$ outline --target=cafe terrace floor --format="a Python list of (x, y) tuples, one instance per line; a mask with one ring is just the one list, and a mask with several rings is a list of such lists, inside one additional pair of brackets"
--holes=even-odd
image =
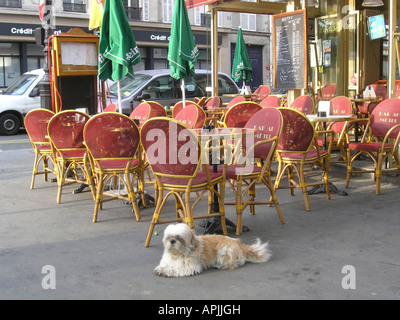
[[(400, 196), (399, 179), (394, 177), (384, 178), (381, 195), (375, 195), (375, 184), (370, 176), (354, 176), (346, 196), (332, 194), (332, 200), (328, 201), (325, 194), (310, 195), (311, 211), (305, 212), (302, 194), (297, 190), (294, 197), (289, 196), (288, 190), (278, 190), (277, 194), (287, 224), (281, 225), (274, 207), (258, 206), (254, 217), (246, 209), (243, 224), (251, 230), (240, 235), (243, 242), (250, 243), (257, 237), (269, 242), (274, 257), (265, 264), (248, 264), (234, 271), (208, 270), (197, 276), (184, 278), (164, 278), (154, 275), (153, 270), (160, 260), (163, 251), (162, 235), (166, 225), (155, 226), (159, 236), (153, 236), (150, 247), (145, 248), (144, 244), (153, 212), (153, 206), (141, 210), (143, 220), (136, 222), (130, 206), (114, 201), (105, 204), (96, 223), (92, 223), (93, 203), (90, 192), (71, 194), (76, 185), (66, 187), (60, 204), (56, 204), (57, 184), (43, 181), (42, 177), (37, 178), (34, 191), (29, 189), (34, 152), (30, 149), (0, 152), (0, 299), (168, 299), (211, 300), (306, 299), (358, 299), (363, 300), (400, 299), (400, 213)], [(43, 289), (42, 283), (47, 272), (41, 269), (48, 265), (55, 267), (56, 289)], [(344, 188), (345, 166), (332, 165), (331, 180), (340, 189)], [(228, 218), (235, 220), (234, 205), (226, 208)], [(169, 209), (170, 215), (174, 206), (171, 200)], [(233, 231), (229, 229), (229, 236), (236, 237)], [(355, 288), (346, 288), (346, 284), (353, 284)], [(349, 279), (350, 271), (356, 278)], [(197, 226), (198, 233), (203, 230)]]

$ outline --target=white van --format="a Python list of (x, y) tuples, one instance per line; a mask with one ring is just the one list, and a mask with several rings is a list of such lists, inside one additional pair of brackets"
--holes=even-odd
[(0, 94), (0, 134), (9, 135), (17, 134), (20, 129), (24, 124), (24, 117), (32, 109), (40, 108), (40, 94), (38, 84), (44, 75), (43, 69), (38, 69), (25, 73), (20, 77)]

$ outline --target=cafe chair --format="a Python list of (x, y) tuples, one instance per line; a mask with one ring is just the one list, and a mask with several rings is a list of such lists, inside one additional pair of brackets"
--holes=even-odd
[[(156, 224), (184, 222), (194, 231), (194, 220), (207, 218), (220, 217), (223, 234), (227, 235), (224, 206), (225, 186), (225, 172), (213, 172), (209, 170), (208, 160), (199, 138), (190, 128), (174, 119), (166, 118), (156, 118), (146, 121), (140, 132), (142, 144), (156, 181), (156, 205), (146, 241), (145, 246), (148, 247)], [(174, 196), (176, 209), (176, 217), (167, 219), (160, 219), (161, 212), (169, 196)], [(193, 215), (196, 206), (205, 195), (208, 195), (208, 214)], [(219, 213), (212, 213), (213, 193), (218, 197), (219, 205)], [(213, 187), (219, 183), (218, 191)], [(190, 194), (196, 194), (193, 198)], [(205, 158), (207, 161), (202, 162)]]
[(112, 104), (107, 105), (105, 109), (104, 108), (103, 112), (115, 112), (117, 111), (117, 107), (114, 103), (110, 103)]
[(260, 105), (255, 102), (249, 101), (244, 101), (235, 104), (235, 105), (228, 109), (223, 117), (220, 121), (216, 121), (219, 127), (230, 127), (243, 128), (247, 122), (254, 114), (262, 109)]
[[(47, 129), (48, 123), (55, 113), (49, 110), (39, 108), (41, 109), (35, 109), (28, 112), (25, 117), (25, 123), (24, 125), (30, 140), (35, 153), (31, 184), (30, 189), (33, 189), (36, 175), (44, 174), (44, 180), (48, 182), (48, 174), (51, 173), (56, 175), (55, 166), (53, 161), (51, 145), (47, 135)], [(43, 170), (39, 171), (40, 162), (42, 164)], [(51, 165), (49, 168), (49, 161)]]
[[(183, 101), (178, 101), (174, 106), (172, 110), (172, 118), (176, 118), (175, 117), (183, 108)], [(194, 102), (189, 100), (185, 100), (185, 105), (187, 105), (191, 104), (198, 105)]]
[(364, 118), (369, 116), (377, 105), (382, 101), (388, 98), (388, 94), (387, 90), (383, 85), (377, 84), (373, 84), (366, 86), (366, 87), (363, 92), (363, 98), (368, 98), (365, 93), (365, 90), (369, 89), (369, 87), (374, 91), (377, 98), (381, 98), (381, 101), (377, 102), (367, 102), (357, 103), (357, 107), (359, 116)]
[(220, 108), (222, 107), (222, 101), (221, 97), (217, 96), (213, 96), (213, 97), (208, 98), (205, 104), (206, 109), (209, 110)]
[(200, 106), (201, 107), (205, 106), (205, 104), (208, 98), (206, 97), (195, 97), (194, 102)]
[(189, 104), (184, 108), (174, 117), (173, 118), (178, 121), (184, 124), (190, 128), (193, 129), (199, 129), (203, 128), (204, 125), (206, 120), (206, 114), (204, 110), (202, 108), (195, 104)]
[(152, 117), (166, 117), (167, 115), (167, 113), (164, 107), (159, 103), (155, 101), (149, 101), (145, 100), (147, 101), (143, 101), (147, 103), (151, 106), (152, 111), (151, 112)]
[[(49, 139), (51, 143), (53, 158), (56, 164), (58, 188), (57, 203), (61, 203), (61, 198), (63, 187), (74, 183), (85, 184), (90, 186), (93, 197), (95, 197), (93, 183), (91, 173), (88, 168), (88, 161), (83, 136), (83, 130), (85, 125), (89, 119), (89, 116), (82, 112), (74, 110), (65, 110), (54, 115), (49, 121), (47, 131)], [(109, 114), (108, 112), (103, 114)]]
[(281, 102), (278, 96), (270, 95), (259, 102), (260, 106), (264, 108), (267, 107), (272, 107), (277, 108), (281, 106)]
[(337, 85), (335, 84), (328, 84), (318, 90), (317, 101), (329, 101), (335, 97), (336, 95)]
[[(382, 174), (392, 172), (400, 173), (400, 162), (398, 150), (400, 135), (400, 100), (396, 98), (391, 98), (383, 101), (376, 106), (372, 112), (369, 118), (364, 120), (367, 124), (364, 133), (360, 142), (350, 142), (347, 134), (347, 178), (345, 188), (349, 187), (351, 177), (353, 173), (374, 173), (374, 179), (376, 183), (376, 194), (381, 194), (381, 187)], [(361, 154), (367, 155), (374, 163), (374, 169), (354, 170), (353, 168), (354, 162), (358, 159)], [(393, 167), (390, 167), (389, 162), (394, 159)], [(352, 125), (349, 122), (348, 126)]]
[(237, 103), (246, 101), (246, 98), (243, 96), (240, 95), (235, 97), (227, 104), (226, 109), (229, 109), (230, 108)]
[[(335, 161), (331, 161), (331, 163), (347, 163), (346, 136), (345, 128), (346, 126), (346, 122), (326, 122), (326, 128), (333, 131), (332, 150), (339, 150), (343, 160)], [(331, 104), (332, 111), (332, 115), (342, 116), (347, 115), (352, 115), (352, 104), (349, 98), (342, 96), (337, 96), (330, 100)], [(320, 135), (318, 138), (318, 144), (323, 148), (324, 139)], [(321, 130), (324, 128), (320, 128)]]
[(159, 116), (161, 114), (158, 108), (152, 107), (149, 103), (145, 102), (141, 102), (131, 113), (128, 117), (139, 122), (138, 125), (140, 127), (142, 126), (144, 122), (151, 118)]
[(253, 101), (258, 102), (264, 99), (268, 96), (269, 96), (271, 91), (269, 86), (267, 85), (260, 85), (253, 93), (253, 95), (251, 99)]
[[(141, 129), (141, 141), (156, 181), (156, 206), (151, 223), (145, 245), (149, 246), (154, 229), (157, 224), (180, 222), (185, 223), (194, 231), (194, 219), (203, 219), (215, 217), (220, 217), (223, 234), (227, 235), (224, 206), (225, 184), (225, 172), (213, 172), (209, 170), (208, 160), (201, 162), (206, 157), (199, 137), (187, 126), (173, 119), (167, 118), (155, 118), (147, 121)], [(176, 216), (168, 219), (160, 219), (162, 210), (169, 196), (174, 196), (176, 208)], [(194, 215), (194, 209), (204, 195), (208, 195), (208, 214)], [(219, 203), (219, 213), (212, 213), (213, 194), (217, 195)], [(213, 187), (219, 183), (218, 191)], [(195, 197), (190, 196), (194, 193)]]
[[(143, 190), (143, 186), (140, 180), (137, 190), (134, 189), (134, 182), (139, 179), (140, 161), (137, 154), (140, 141), (139, 130), (133, 120), (125, 115), (117, 113), (102, 113), (94, 116), (88, 121), (84, 129), (83, 135), (85, 144), (89, 153), (89, 158), (96, 182), (96, 189), (95, 204), (93, 216), (93, 222), (96, 222), (99, 209), (103, 209), (103, 203), (113, 200), (120, 199), (132, 203), (133, 211), (138, 222), (141, 218), (139, 208), (137, 202), (136, 195), (141, 194)], [(112, 186), (109, 190), (105, 191), (107, 184)]]
[(314, 109), (314, 105), (313, 101), (311, 97), (307, 95), (303, 95), (303, 96), (298, 97), (290, 104), (290, 108), (294, 109), (299, 111), (305, 115), (312, 114)]
[[(255, 205), (267, 204), (275, 206), (281, 223), (285, 223), (282, 213), (271, 178), (271, 165), (274, 158), (276, 149), (281, 133), (283, 120), (280, 111), (275, 108), (264, 108), (252, 116), (246, 124), (245, 128), (255, 130), (254, 135), (254, 141), (244, 138), (238, 142), (237, 147), (242, 146), (242, 157), (238, 159), (235, 163), (227, 165), (227, 169), (226, 178), (232, 189), (235, 196), (235, 201), (231, 202), (225, 200), (225, 205), (235, 205), (237, 217), (236, 228), (236, 234), (240, 235), (242, 231), (242, 214), (244, 209), (249, 205), (251, 214), (255, 214)], [(267, 196), (259, 194), (256, 200), (256, 191), (260, 193), (260, 189), (257, 185), (265, 186), (271, 201), (266, 201)]]
[[(292, 108), (278, 108), (282, 114), (283, 120), (283, 125), (281, 134), (276, 153), (278, 164), (278, 171), (274, 186), (275, 190), (280, 189), (289, 189), (292, 196), (294, 195), (294, 189), (298, 188), (302, 191), (304, 199), (306, 211), (310, 211), (310, 205), (307, 187), (311, 187), (320, 186), (324, 187), (328, 199), (330, 199), (329, 184), (329, 178), (330, 156), (333, 132), (328, 130), (316, 132), (314, 127), (307, 117), (303, 113)], [(326, 134), (328, 143), (326, 150), (318, 147), (317, 134)], [(311, 175), (317, 167), (321, 169), (323, 173), (323, 181), (311, 179)], [(287, 186), (281, 186), (281, 180), (286, 172), (289, 180)]]

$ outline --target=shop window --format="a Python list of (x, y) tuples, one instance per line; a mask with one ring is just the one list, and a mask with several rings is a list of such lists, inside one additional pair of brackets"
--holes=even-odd
[(1, 57), (0, 55), (0, 87), (6, 87), (13, 83), (21, 74), (20, 65), (20, 58), (18, 57)]

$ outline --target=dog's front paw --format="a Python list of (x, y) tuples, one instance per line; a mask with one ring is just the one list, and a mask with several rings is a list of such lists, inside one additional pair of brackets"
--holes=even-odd
[(154, 273), (159, 276), (166, 277), (172, 277), (175, 275), (171, 274), (170, 270), (169, 270), (166, 268), (159, 266), (158, 266), (154, 269)]

